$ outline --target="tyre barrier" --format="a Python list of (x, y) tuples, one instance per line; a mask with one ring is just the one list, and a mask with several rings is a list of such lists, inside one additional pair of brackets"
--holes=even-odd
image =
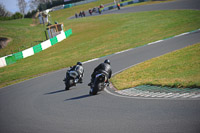
[(59, 35), (58, 35), (53, 38), (50, 39), (43, 42), (32, 47), (16, 53), (6, 56), (0, 58), (0, 67), (4, 67), (8, 65), (10, 65), (21, 59), (31, 56), (54, 45), (70, 36), (72, 33), (72, 29), (70, 29), (64, 32), (63, 30)]
[[(149, 0), (130, 0), (132, 1), (128, 1), (121, 3), (120, 4), (121, 7), (127, 5), (136, 3), (148, 1)], [(111, 6), (105, 7), (102, 9), (100, 10), (103, 11), (111, 10), (118, 7), (116, 6), (118, 5), (113, 5)]]

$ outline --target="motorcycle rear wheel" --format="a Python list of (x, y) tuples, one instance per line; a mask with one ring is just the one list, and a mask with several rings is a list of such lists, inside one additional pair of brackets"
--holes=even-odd
[(90, 95), (97, 95), (98, 92), (101, 88), (101, 83), (100, 82), (96, 82), (94, 85), (94, 86), (90, 91)]
[(72, 80), (67, 80), (65, 83), (65, 90), (70, 90), (68, 89), (72, 86), (73, 82)]

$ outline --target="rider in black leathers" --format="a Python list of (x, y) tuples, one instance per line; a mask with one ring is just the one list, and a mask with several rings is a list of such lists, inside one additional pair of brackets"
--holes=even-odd
[[(112, 72), (110, 64), (110, 60), (106, 59), (104, 62), (104, 63), (99, 64), (94, 70), (91, 76), (91, 81), (88, 85), (90, 86), (93, 82), (95, 78), (95, 75), (99, 73), (103, 73), (108, 77), (106, 78), (110, 79), (112, 75)], [(109, 83), (109, 81), (107, 80), (108, 85)]]

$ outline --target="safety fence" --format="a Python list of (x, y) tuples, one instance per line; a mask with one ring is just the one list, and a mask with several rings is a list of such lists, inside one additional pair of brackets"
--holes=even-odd
[(78, 2), (70, 4), (68, 4), (57, 6), (52, 8), (52, 11), (60, 10), (66, 8), (70, 8), (74, 6), (85, 4), (96, 1), (98, 0), (86, 0), (84, 1)]
[(64, 5), (64, 8), (71, 8), (69, 7), (80, 5), (85, 4), (96, 1), (98, 0), (83, 0), (85, 1), (77, 2), (72, 4), (68, 4)]
[(2, 67), (15, 63), (19, 60), (33, 55), (54, 45), (70, 36), (72, 33), (72, 29), (70, 29), (64, 32), (63, 30), (60, 35), (58, 35), (53, 38), (52, 38), (41, 43), (25, 50), (6, 56), (0, 58), (0, 67)]
[[(127, 5), (136, 3), (148, 1), (149, 0), (130, 0), (128, 1), (119, 3), (121, 7)], [(116, 6), (118, 5), (110, 5), (112, 6), (108, 6), (101, 9), (101, 11), (105, 11), (110, 10), (118, 7)]]

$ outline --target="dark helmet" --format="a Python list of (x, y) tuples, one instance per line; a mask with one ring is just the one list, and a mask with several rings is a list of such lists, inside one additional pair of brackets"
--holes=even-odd
[(109, 64), (110, 66), (110, 61), (111, 60), (107, 59), (103, 62)]
[(82, 63), (81, 62), (77, 62), (77, 66), (78, 65), (82, 66)]

